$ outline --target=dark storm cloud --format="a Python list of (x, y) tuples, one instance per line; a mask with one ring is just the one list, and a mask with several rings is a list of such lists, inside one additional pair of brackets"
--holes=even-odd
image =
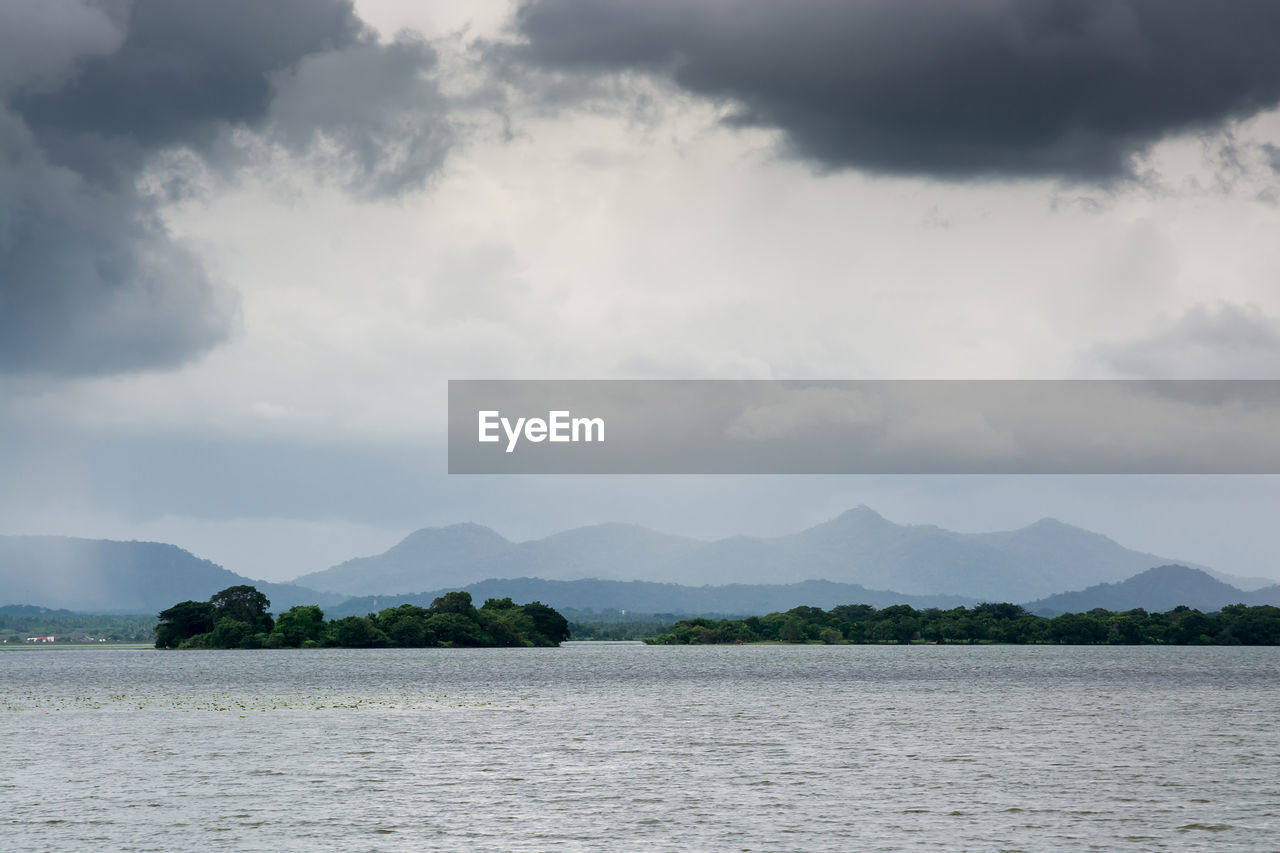
[(148, 169), (175, 152), (189, 152), (186, 162), (225, 175), (249, 159), (232, 134), (247, 129), (255, 140), (283, 148), (361, 196), (383, 196), (422, 186), (438, 168), (450, 143), (443, 96), (430, 78), (436, 55), (425, 43), (406, 36), (381, 44), (343, 0), (222, 0), (210, 2), (44, 0), (0, 7), (0, 234), (0, 371), (88, 374), (171, 366), (197, 356), (230, 335), (239, 314), (235, 294), (209, 277), (195, 257), (169, 238), (157, 214), (159, 199), (139, 188)]
[(74, 374), (111, 372), (137, 367), (178, 363), (224, 339), (237, 315), (235, 295), (213, 283), (195, 258), (168, 239), (148, 204), (130, 191), (92, 187), (74, 172), (50, 164), (14, 116), (0, 112), (0, 296), (0, 370)]
[(162, 0), (141, 0), (132, 6), (125, 39), (119, 50), (87, 60), (74, 78), (56, 91), (21, 95), (11, 102), (54, 158), (95, 179), (105, 179), (116, 169), (126, 170), (126, 180), (137, 167), (136, 159), (159, 147), (176, 146), (204, 149), (228, 128), (238, 124), (255, 125), (266, 119), (272, 100), (272, 75), (292, 68), (308, 53), (345, 47), (360, 38), (360, 22), (346, 4), (305, 0), (265, 3), (242, 0), (179, 4)]
[(363, 40), (337, 51), (308, 55), (277, 87), (270, 114), (270, 138), (313, 159), (318, 169), (361, 197), (388, 196), (423, 186), (442, 164), (453, 138), (446, 120), (446, 102), (435, 85), (422, 77), (435, 63), (435, 53), (422, 41), (403, 35), (388, 45)]
[(810, 0), (689, 3), (685, 0), (533, 0), (520, 7), (515, 21), (523, 42), (494, 52), (546, 70), (589, 73), (635, 70), (669, 75), (685, 90), (736, 104), (732, 123), (781, 128), (792, 151), (823, 166), (954, 178), (1047, 176), (1076, 181), (1106, 182), (1131, 175), (1134, 157), (1167, 133), (1209, 127), (1274, 106), (1280, 98), (1280, 4), (1267, 0), (1212, 4), (1197, 0)]

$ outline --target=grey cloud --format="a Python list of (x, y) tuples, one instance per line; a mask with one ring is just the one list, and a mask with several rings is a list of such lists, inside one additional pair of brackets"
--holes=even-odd
[(385, 196), (421, 186), (439, 170), (453, 140), (446, 114), (448, 105), (434, 84), (424, 75), (435, 66), (435, 54), (426, 43), (405, 33), (387, 46), (365, 40), (340, 50), (306, 56), (288, 76), (279, 80), (271, 110), (271, 135), (296, 151), (310, 152), (327, 173), (336, 174), (348, 189), (360, 196)]
[(1196, 0), (940, 0), (815, 0), (688, 3), (683, 0), (529, 0), (516, 12), (517, 44), (491, 48), (493, 55), (543, 69), (582, 74), (634, 70), (667, 76), (689, 92), (735, 104), (734, 124), (780, 128), (792, 152), (828, 168), (857, 168), (875, 172), (928, 174), (952, 179), (979, 177), (1047, 177), (1103, 183), (1134, 176), (1134, 158), (1167, 133), (1212, 127), (1280, 102), (1280, 53), (1273, 47), (1280, 28), (1280, 6), (1269, 0), (1247, 0), (1219, 6)]
[[(171, 366), (196, 357), (232, 334), (239, 311), (236, 296), (168, 235), (157, 213), (165, 198), (142, 178), (157, 164), (172, 173), (175, 162), (226, 176), (248, 161), (233, 141), (236, 130), (284, 148), (363, 197), (387, 196), (422, 186), (441, 165), (450, 143), (445, 100), (430, 76), (437, 58), (429, 46), (406, 36), (384, 45), (358, 18), (348, 0), (221, 0), (216, 3), (176, 3), (159, 0), (0, 2), (0, 371), (82, 375)], [(183, 187), (184, 174), (167, 174), (161, 191)]]
[(78, 63), (87, 57), (114, 52), (120, 48), (125, 35), (125, 9), (118, 4), (102, 3), (91, 6), (77, 0), (44, 0), (36, 4), (21, 0), (0, 0), (0, 31), (3, 35), (4, 52), (0, 52), (0, 93), (45, 91), (62, 85), (75, 71)]
[(1273, 172), (1280, 173), (1280, 147), (1273, 144), (1268, 143), (1261, 146), (1263, 152), (1266, 158), (1267, 163)]
[(1145, 335), (1128, 341), (1100, 344), (1092, 350), (1093, 359), (1120, 375), (1147, 378), (1214, 378), (1269, 379), (1280, 377), (1280, 322), (1266, 314), (1257, 305), (1238, 305), (1224, 302), (1212, 307), (1199, 304), (1192, 306), (1178, 318), (1160, 325)]
[(246, 0), (221, 0), (217, 3), (174, 3), (161, 0), (139, 0), (130, 6), (126, 36), (118, 51), (85, 59), (75, 77), (54, 91), (20, 94), (11, 104), (55, 159), (102, 183), (131, 180), (141, 161), (156, 148), (183, 147), (204, 151), (233, 126), (258, 126), (267, 119), (272, 100), (272, 75), (293, 68), (310, 53), (345, 48), (361, 39), (361, 24), (347, 2), (290, 0), (265, 4)]
[(194, 257), (167, 238), (151, 210), (132, 194), (92, 189), (74, 172), (49, 164), (13, 116), (0, 111), (0, 370), (77, 374), (104, 373), (181, 362), (222, 340), (237, 317), (236, 295), (214, 284)]

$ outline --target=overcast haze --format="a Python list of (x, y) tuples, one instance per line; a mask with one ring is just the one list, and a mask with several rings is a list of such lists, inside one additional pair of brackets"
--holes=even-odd
[(104, 2), (0, 0), (0, 497), (0, 532), (167, 540), (246, 575), (280, 580), (384, 549), (419, 526), (474, 520), (518, 540), (598, 521), (630, 521), (693, 536), (788, 533), (864, 502), (893, 520), (975, 531), (1017, 527), (1048, 515), (1107, 534), (1127, 546), (1246, 575), (1279, 576), (1278, 477), (448, 477), (445, 473), (446, 380), (450, 378), (1280, 378), (1280, 6), (1272, 2), (990, 0), (834, 3), (541, 0), (537, 2)]

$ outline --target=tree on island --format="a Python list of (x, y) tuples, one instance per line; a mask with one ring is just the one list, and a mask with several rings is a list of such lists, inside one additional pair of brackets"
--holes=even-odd
[(255, 632), (271, 632), (273, 625), (273, 620), (269, 612), (270, 602), (266, 596), (251, 585), (237, 585), (225, 589), (213, 595), (209, 601), (214, 608), (215, 624), (222, 619), (230, 619), (246, 624)]
[(207, 602), (184, 601), (160, 613), (156, 647), (196, 649), (333, 647), (356, 648), (381, 647), (448, 647), (555, 646), (569, 637), (568, 622), (559, 612), (538, 602), (518, 606), (509, 598), (487, 600), (481, 608), (475, 608), (470, 594), (464, 591), (446, 593), (426, 608), (406, 604), (362, 617), (351, 616), (327, 622), (320, 607), (313, 605), (294, 606), (272, 621), (269, 599), (252, 586), (241, 585), (218, 592)]
[(214, 609), (211, 603), (188, 600), (174, 605), (158, 614), (160, 621), (156, 628), (156, 648), (174, 648), (190, 638), (212, 631), (214, 626)]
[(1267, 605), (1250, 607), (1240, 604), (1226, 606), (1216, 613), (1204, 613), (1183, 605), (1165, 613), (1150, 613), (1142, 609), (1118, 612), (1096, 609), (1083, 613), (1067, 613), (1049, 618), (1030, 613), (1023, 607), (1008, 603), (983, 603), (972, 607), (915, 609), (905, 604), (876, 609), (868, 605), (841, 605), (827, 612), (815, 607), (798, 607), (786, 612), (737, 620), (698, 618), (679, 621), (650, 643), (661, 644), (715, 644), (757, 642), (849, 644), (961, 643), (1150, 644), (1280, 645), (1280, 608)]
[(532, 621), (534, 632), (548, 639), (554, 644), (569, 639), (570, 634), (567, 620), (557, 611), (541, 602), (536, 601), (521, 607), (522, 613)]
[(275, 625), (271, 637), (279, 636), (285, 646), (298, 647), (305, 645), (317, 645), (322, 641), (325, 629), (325, 620), (321, 608), (315, 605), (299, 605), (291, 608), (280, 616)]

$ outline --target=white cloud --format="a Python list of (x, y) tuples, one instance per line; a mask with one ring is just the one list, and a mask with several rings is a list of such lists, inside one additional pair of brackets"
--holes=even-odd
[(1197, 302), (1178, 316), (1163, 316), (1141, 335), (1125, 340), (1097, 345), (1091, 353), (1099, 362), (1116, 374), (1128, 377), (1169, 379), (1173, 378), (1214, 379), (1228, 378), (1255, 379), (1280, 379), (1280, 323), (1255, 304), (1242, 305), (1220, 301), (1215, 306)]

